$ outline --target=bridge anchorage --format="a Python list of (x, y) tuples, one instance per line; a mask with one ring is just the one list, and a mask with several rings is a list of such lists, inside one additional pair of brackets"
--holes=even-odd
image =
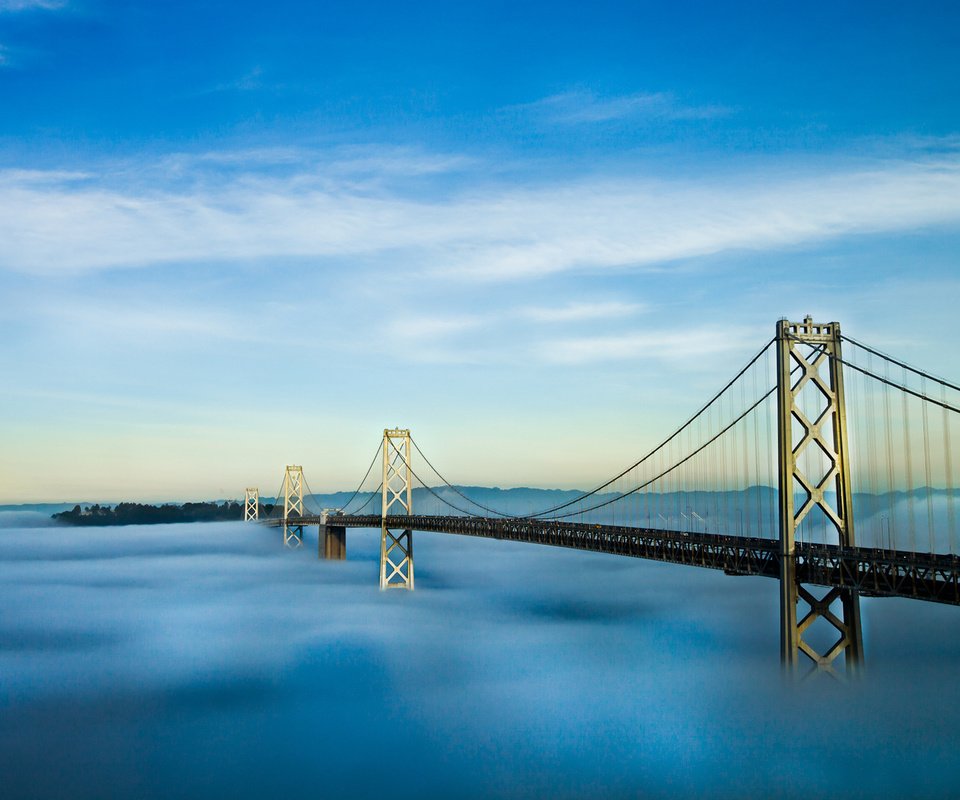
[(412, 516), (412, 495), (411, 440), (409, 429), (384, 429), (382, 450), (383, 455), (380, 567), (380, 589), (396, 588), (414, 590), (414, 567), (412, 529), (399, 528), (389, 522), (390, 515), (399, 512), (404, 516)]
[[(832, 662), (843, 653), (847, 675), (855, 672), (863, 659), (859, 596), (855, 589), (834, 587), (819, 595), (797, 578), (796, 532), (808, 514), (822, 514), (837, 536), (840, 548), (855, 547), (846, 414), (839, 323), (817, 324), (808, 315), (803, 322), (778, 321), (776, 334), (777, 366), (779, 539), (780, 543), (780, 638), (782, 662), (789, 667), (797, 667), (800, 651), (810, 658), (819, 669), (832, 669)], [(805, 641), (802, 634), (820, 618), (837, 630), (838, 638), (822, 653)], [(797, 609), (802, 600), (809, 609), (798, 623)], [(830, 609), (839, 600), (839, 616)], [(806, 414), (815, 409), (813, 420)], [(792, 374), (800, 368), (796, 381)]]
[(303, 545), (303, 522), (298, 522), (304, 515), (303, 488), (303, 473), (302, 466), (296, 465), (288, 465), (285, 472), (283, 489), (284, 495), (283, 528), (284, 543), (286, 547), (297, 548)]
[(259, 493), (258, 488), (252, 487), (245, 488), (244, 511), (244, 521), (257, 521), (259, 518)]

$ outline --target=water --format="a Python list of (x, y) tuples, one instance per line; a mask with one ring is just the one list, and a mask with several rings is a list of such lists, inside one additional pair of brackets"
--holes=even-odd
[(867, 668), (864, 679), (846, 687), (824, 678), (786, 686), (778, 673), (776, 582), (661, 564), (522, 544), (417, 533), (417, 592), (380, 592), (377, 587), (377, 531), (348, 531), (348, 562), (317, 562), (315, 534), (299, 552), (283, 551), (278, 531), (240, 523), (88, 529), (28, 527), (20, 516), (0, 531), (0, 784), (4, 798), (35, 797), (509, 797), (806, 797), (814, 793), (868, 798), (951, 794), (960, 775), (956, 735), (960, 713), (955, 667), (960, 649), (960, 609), (902, 600), (862, 599)]

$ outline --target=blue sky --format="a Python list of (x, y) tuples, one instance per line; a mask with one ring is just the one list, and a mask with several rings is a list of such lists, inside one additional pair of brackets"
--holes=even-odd
[(950, 377), (960, 374), (954, 331), (960, 237), (960, 13), (953, 4), (818, 3), (366, 4), (0, 0), (0, 369), (0, 502), (233, 497), (246, 485), (274, 488), (286, 463), (301, 463), (317, 491), (349, 488), (360, 478), (383, 426), (409, 426), (447, 478), (466, 483), (580, 486), (612, 474), (679, 422), (771, 336), (778, 316), (840, 319), (846, 332)]

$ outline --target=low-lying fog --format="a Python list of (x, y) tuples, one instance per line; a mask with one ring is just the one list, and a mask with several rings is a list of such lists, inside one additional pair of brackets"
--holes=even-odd
[(707, 796), (712, 797), (894, 797), (951, 794), (960, 778), (958, 665), (960, 608), (900, 600), (862, 599), (867, 666), (863, 679), (845, 685), (822, 676), (796, 684), (783, 683), (778, 667), (778, 595), (775, 581), (547, 547), (415, 533), (416, 593), (378, 591), (378, 531), (348, 531), (348, 562), (318, 562), (315, 528), (300, 551), (283, 550), (280, 531), (242, 523), (82, 529), (31, 526), (40, 519), (20, 514), (0, 521), (0, 783), (2, 797), (375, 797), (414, 798)]

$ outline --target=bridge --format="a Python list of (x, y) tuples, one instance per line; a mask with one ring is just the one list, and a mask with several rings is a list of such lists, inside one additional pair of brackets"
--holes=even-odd
[[(347, 528), (380, 529), (380, 588), (414, 590), (414, 530), (542, 544), (720, 570), (730, 575), (771, 577), (779, 582), (781, 661), (797, 668), (801, 652), (819, 670), (855, 673), (863, 662), (860, 596), (895, 597), (960, 605), (960, 561), (957, 557), (953, 427), (960, 412), (960, 387), (842, 334), (838, 322), (818, 323), (808, 317), (800, 322), (778, 321), (775, 334), (743, 368), (688, 419), (641, 458), (591, 490), (572, 493), (545, 509), (495, 507), (489, 499), (443, 477), (406, 429), (385, 429), (369, 468), (357, 488), (338, 508), (311, 508), (317, 497), (305, 482), (302, 466), (288, 466), (272, 507), (261, 504), (258, 489), (246, 490), (245, 517), (278, 527), (288, 548), (302, 546), (304, 527), (317, 525), (322, 558), (345, 559)], [(369, 507), (379, 499), (379, 514)]]

